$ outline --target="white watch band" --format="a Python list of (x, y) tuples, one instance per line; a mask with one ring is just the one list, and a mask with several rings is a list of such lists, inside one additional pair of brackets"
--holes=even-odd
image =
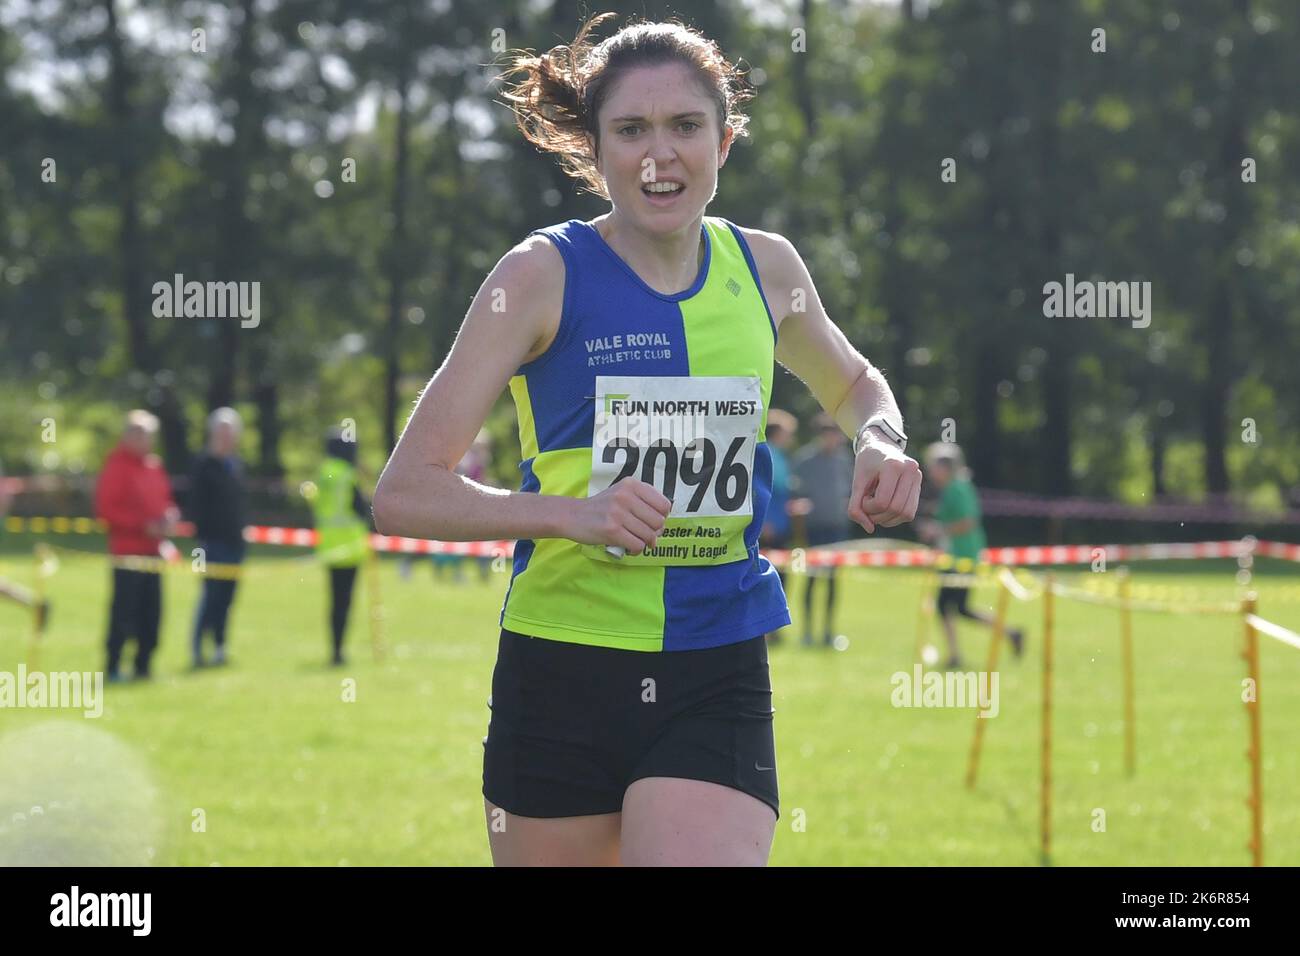
[(896, 428), (883, 415), (875, 415), (862, 425), (858, 431), (853, 443), (853, 452), (855, 458), (860, 452), (864, 436), (868, 428), (876, 427), (892, 442), (902, 451), (906, 451), (907, 437), (900, 428)]

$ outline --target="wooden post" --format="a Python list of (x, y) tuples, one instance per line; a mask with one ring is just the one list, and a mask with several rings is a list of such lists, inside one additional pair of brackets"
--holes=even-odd
[[(986, 672), (991, 676), (996, 670), (999, 651), (1003, 636), (1010, 593), (1004, 584), (999, 581), (999, 595)], [(969, 752), (966, 785), (968, 789), (973, 789), (975, 785), (981, 752), (984, 729), (989, 720), (980, 716), (977, 709), (975, 724), (975, 731)]]
[(1044, 594), (1042, 719), (1041, 726), (1041, 775), (1040, 808), (1041, 859), (1043, 865), (1050, 865), (1051, 835), (1051, 736), (1054, 596), (1053, 592), (1054, 576), (1049, 573), (1046, 577)]
[(923, 661), (922, 652), (934, 612), (933, 602), (935, 585), (938, 575), (930, 569), (923, 573), (920, 602), (919, 601), (914, 661)]
[(46, 568), (52, 554), (48, 545), (39, 541), (34, 548), (35, 570), (31, 606), (32, 616), (32, 635), (27, 664), (29, 670), (39, 670), (39, 660), (47, 621), (48, 609), (45, 582), (47, 574)]
[(378, 553), (372, 550), (369, 554), (366, 563), (366, 571), (368, 596), (370, 632), (374, 660), (378, 662), (383, 659), (383, 635), (382, 624), (383, 612), (380, 589)]
[(1245, 701), (1249, 722), (1250, 744), (1246, 754), (1250, 764), (1250, 794), (1247, 803), (1251, 811), (1251, 830), (1252, 836), (1249, 846), (1252, 856), (1252, 866), (1263, 867), (1262, 804), (1262, 772), (1260, 695), (1258, 645), (1258, 634), (1248, 618), (1256, 612), (1257, 596), (1251, 591), (1242, 602), (1242, 611), (1244, 623), (1245, 647), (1242, 656), (1246, 660), (1251, 687)]
[(1136, 755), (1135, 742), (1135, 698), (1130, 599), (1131, 585), (1128, 568), (1120, 568), (1120, 628), (1123, 674), (1125, 749), (1125, 766), (1127, 775), (1131, 777), (1135, 774)]

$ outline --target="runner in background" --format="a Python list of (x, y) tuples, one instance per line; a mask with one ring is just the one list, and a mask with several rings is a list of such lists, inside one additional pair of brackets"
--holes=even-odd
[[(852, 536), (852, 527), (846, 517), (853, 484), (854, 460), (847, 446), (844, 433), (831, 416), (821, 411), (812, 422), (816, 438), (796, 454), (793, 465), (792, 491), (799, 496), (793, 508), (795, 514), (802, 516), (806, 546), (813, 548), (845, 540)], [(814, 592), (820, 580), (824, 593), (822, 646), (833, 646), (835, 633), (834, 622), (836, 603), (836, 566), (809, 567), (804, 595), (804, 632), (802, 641), (805, 646), (814, 645)]]
[(244, 466), (237, 453), (242, 427), (240, 416), (234, 409), (226, 407), (213, 411), (208, 419), (208, 441), (205, 451), (196, 458), (192, 473), (188, 508), (196, 529), (196, 537), (207, 565), (225, 566), (204, 577), (202, 593), (195, 618), (192, 639), (192, 666), (197, 669), (206, 666), (202, 648), (203, 635), (210, 630), (214, 644), (213, 665), (226, 664), (226, 632), (228, 617), (238, 583), (235, 577), (225, 575), (237, 570), (245, 555), (243, 532), (245, 520)]
[[(797, 432), (798, 422), (795, 416), (787, 411), (773, 408), (768, 413), (765, 437), (771, 453), (772, 463), (771, 497), (760, 540), (762, 546), (769, 549), (788, 550), (791, 536), (791, 519), (787, 509), (790, 499), (790, 467), (786, 452), (793, 446)], [(783, 567), (777, 567), (777, 573), (784, 591), (787, 583), (786, 572)], [(767, 633), (767, 640), (773, 644), (780, 643), (780, 630)]]
[[(958, 614), (991, 628), (995, 622), (990, 615), (970, 609), (968, 605), (969, 585), (963, 576), (972, 573), (987, 543), (982, 523), (978, 494), (970, 479), (971, 475), (959, 446), (952, 443), (935, 443), (927, 448), (924, 456), (927, 474), (940, 493), (933, 522), (920, 522), (918, 530), (923, 539), (939, 544), (953, 559), (969, 561), (970, 567), (954, 568), (954, 573), (940, 574), (937, 604), (949, 649), (948, 669), (958, 669), (961, 665), (956, 633), (955, 619)], [(1016, 657), (1023, 651), (1023, 632), (1013, 628), (1007, 633)]]
[[(128, 413), (122, 439), (107, 458), (96, 488), (96, 515), (108, 525), (108, 546), (111, 557), (158, 558), (164, 537), (173, 533), (179, 517), (166, 472), (152, 450), (159, 420), (148, 411), (134, 410)], [(145, 570), (114, 566), (112, 599), (107, 640), (107, 679), (112, 683), (123, 679), (119, 668), (126, 641), (135, 638), (134, 678), (149, 679), (151, 660), (158, 644), (162, 607), (161, 575), (157, 569)]]
[(332, 665), (337, 666), (344, 664), (343, 645), (358, 569), (369, 554), (369, 506), (359, 488), (356, 472), (357, 443), (335, 426), (327, 435), (324, 458), (316, 479), (314, 492), (309, 496), (315, 519), (318, 559), (328, 568), (330, 587), (330, 623), (332, 647)]

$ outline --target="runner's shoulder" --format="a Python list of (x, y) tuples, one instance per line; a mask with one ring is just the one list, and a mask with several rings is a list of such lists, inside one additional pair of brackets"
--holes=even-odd
[(533, 234), (520, 241), (499, 260), (484, 282), (486, 308), (515, 315), (534, 335), (534, 345), (529, 354), (530, 359), (542, 353), (551, 343), (560, 325), (565, 283), (565, 265), (562, 257), (552, 242), (543, 235)]
[(773, 282), (784, 282), (797, 272), (801, 260), (793, 244), (786, 238), (778, 233), (737, 225), (737, 228), (746, 241), (762, 278), (766, 281), (770, 275)]
[(526, 237), (505, 254), (498, 262), (491, 274), (507, 290), (524, 291), (532, 302), (538, 299), (548, 301), (552, 298), (562, 298), (565, 272), (564, 261), (554, 243), (542, 235), (534, 234)]
[[(794, 246), (788, 239), (777, 233), (736, 225), (749, 247), (759, 279), (770, 307), (774, 303), (790, 301), (791, 290), (805, 285), (808, 280), (803, 277), (806, 271), (801, 258)], [(773, 312), (773, 318), (779, 327), (786, 316)]]

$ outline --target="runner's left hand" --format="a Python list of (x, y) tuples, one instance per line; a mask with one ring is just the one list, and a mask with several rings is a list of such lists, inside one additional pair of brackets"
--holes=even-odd
[(847, 515), (868, 532), (874, 532), (877, 527), (891, 527), (911, 521), (915, 516), (918, 507), (922, 476), (919, 464), (893, 445), (883, 440), (868, 438), (855, 460), (853, 482)]

